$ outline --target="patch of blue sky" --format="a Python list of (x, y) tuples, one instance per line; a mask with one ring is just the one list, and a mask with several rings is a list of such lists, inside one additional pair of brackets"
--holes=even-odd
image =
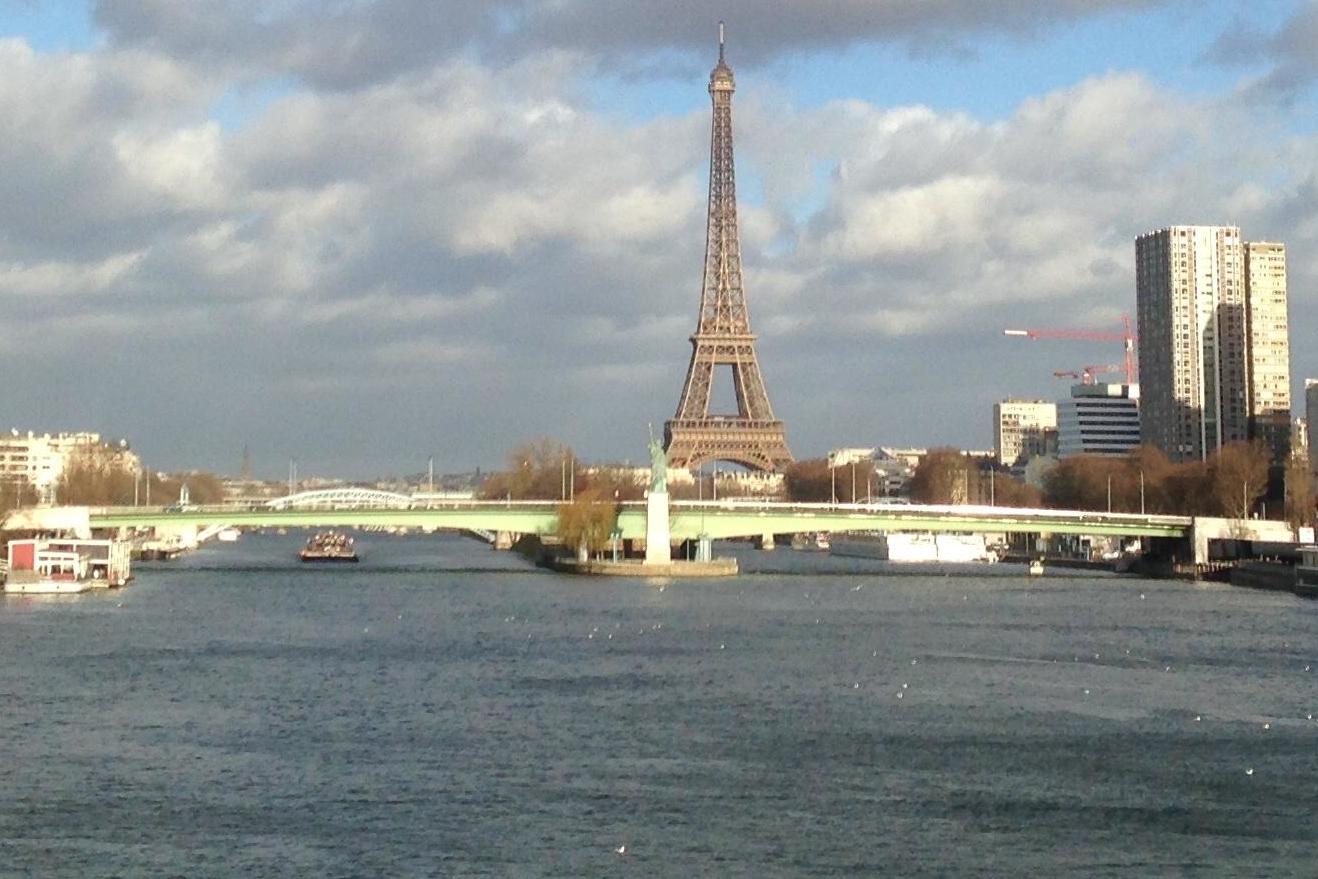
[[(1007, 117), (1027, 99), (1115, 71), (1139, 71), (1153, 81), (1188, 94), (1218, 94), (1232, 90), (1250, 69), (1239, 66), (1222, 66), (1206, 59), (1207, 52), (1221, 35), (1241, 26), (1238, 3), (1221, 0), (1178, 4), (1143, 12), (1119, 12), (1048, 28), (1027, 36), (995, 35), (962, 41), (962, 51), (914, 55), (902, 45), (864, 46), (837, 53), (789, 57), (770, 66), (775, 79), (791, 85), (797, 102), (807, 107), (845, 96), (863, 99), (882, 106), (923, 105), (939, 110), (961, 111), (986, 121)], [(1297, 0), (1258, 0), (1250, 21), (1265, 32), (1281, 24)]]
[(39, 52), (85, 51), (96, 47), (97, 35), (92, 18), (89, 0), (0, 0), (0, 37), (20, 37)]
[(624, 75), (601, 71), (590, 77), (584, 84), (589, 101), (595, 110), (622, 121), (640, 123), (662, 116), (680, 116), (709, 106), (709, 98), (704, 87), (709, 71), (691, 62), (690, 58), (673, 58), (670, 63), (658, 60), (640, 70), (629, 70)]
[[(861, 99), (879, 106), (925, 105), (939, 111), (960, 111), (986, 121), (1009, 117), (1025, 100), (1112, 72), (1137, 71), (1159, 84), (1190, 95), (1226, 94), (1268, 70), (1262, 64), (1219, 64), (1206, 58), (1218, 37), (1246, 27), (1265, 34), (1278, 28), (1305, 0), (1254, 0), (1244, 20), (1237, 0), (1183, 0), (1153, 10), (1117, 12), (1042, 29), (1028, 36), (970, 35), (941, 53), (913, 53), (905, 45), (867, 43), (840, 50), (792, 53), (759, 68), (732, 63), (742, 78), (760, 77), (785, 91), (795, 105), (804, 109), (839, 99)], [(625, 120), (640, 121), (659, 115), (683, 114), (704, 106), (708, 98), (692, 83), (704, 81), (704, 68), (685, 55), (656, 59), (644, 69), (594, 77), (588, 88), (593, 104), (602, 112)]]
[(233, 84), (221, 94), (211, 106), (209, 115), (227, 132), (237, 131), (281, 99), (300, 90), (302, 86), (293, 76), (281, 76)]

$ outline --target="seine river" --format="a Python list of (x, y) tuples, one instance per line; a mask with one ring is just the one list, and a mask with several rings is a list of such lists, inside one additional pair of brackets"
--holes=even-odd
[(738, 551), (748, 572), (724, 582), (577, 579), (545, 573), (466, 538), (359, 536), (364, 561), (353, 568), (302, 567), (294, 560), (300, 538), (291, 533), (208, 547), (176, 562), (141, 566), (126, 590), (54, 599), (0, 598), (0, 875), (49, 877), (736, 876), (1318, 876), (1318, 721), (1318, 601), (1225, 587), (1085, 576), (1030, 579), (1011, 566), (913, 574), (815, 553)]

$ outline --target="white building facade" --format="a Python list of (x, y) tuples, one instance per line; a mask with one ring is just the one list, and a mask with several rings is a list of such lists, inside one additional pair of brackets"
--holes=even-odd
[(994, 445), (997, 463), (1002, 466), (1012, 466), (1023, 458), (1055, 453), (1057, 421), (1057, 407), (1055, 403), (1042, 400), (1007, 399), (994, 405)]
[[(10, 485), (19, 484), (30, 486), (44, 502), (51, 502), (68, 463), (79, 452), (104, 446), (100, 434), (92, 432), (45, 434), (12, 430), (6, 435), (0, 434), (0, 482)], [(115, 450), (119, 466), (136, 471), (141, 469), (137, 458), (122, 442)]]

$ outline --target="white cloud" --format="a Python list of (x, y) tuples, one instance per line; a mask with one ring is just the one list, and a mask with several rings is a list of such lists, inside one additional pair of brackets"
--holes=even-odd
[[(647, 420), (659, 422), (676, 403), (699, 299), (705, 227), (707, 110), (630, 122), (596, 110), (589, 97), (592, 61), (562, 49), (498, 62), (452, 57), (324, 90), (301, 85), (230, 132), (205, 119), (205, 108), (225, 84), (163, 55), (155, 38), (86, 54), (38, 55), (20, 41), (0, 41), (0, 153), (11, 172), (0, 178), (0, 200), (24, 208), (0, 214), (0, 308), (58, 341), (26, 350), (35, 372), (87, 375), (97, 363), (77, 337), (148, 335), (162, 341), (118, 349), (125, 387), (148, 375), (225, 395), (230, 387), (260, 390), (216, 403), (252, 431), (291, 431), (255, 409), (268, 388), (306, 436), (330, 427), (330, 415), (300, 397), (337, 393), (369, 423), (386, 423), (396, 401), (461, 418), (455, 407), (503, 406), (530, 426), (568, 419), (602, 449)], [(1132, 240), (1141, 230), (1178, 222), (1238, 222), (1252, 235), (1288, 241), (1296, 302), (1318, 289), (1315, 141), (1278, 130), (1253, 103), (1178, 95), (1137, 74), (1113, 72), (1035, 97), (996, 123), (921, 106), (888, 108), (853, 99), (802, 109), (771, 103), (743, 80), (737, 106), (738, 168), (757, 171), (761, 199), (740, 213), (747, 288), (775, 408), (782, 417), (869, 395), (892, 367), (883, 351), (958, 348), (958, 358), (926, 358), (903, 380), (925, 390), (990, 380), (964, 339), (991, 335), (1007, 322), (1070, 324), (1113, 319), (1133, 301)], [(216, 425), (148, 417), (142, 429), (204, 432)], [(803, 422), (793, 430), (808, 450), (829, 426)], [(608, 405), (581, 401), (591, 387), (609, 387)], [(928, 429), (959, 416), (918, 413)], [(476, 457), (489, 441), (473, 434), (462, 440)], [(206, 18), (189, 40), (227, 26)], [(1021, 352), (1057, 368), (1067, 357)], [(138, 10), (163, 17), (166, 5)]]

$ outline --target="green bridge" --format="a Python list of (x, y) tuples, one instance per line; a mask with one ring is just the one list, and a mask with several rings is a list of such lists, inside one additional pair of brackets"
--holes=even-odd
[[(966, 506), (934, 506), (867, 504), (803, 504), (738, 500), (734, 501), (675, 501), (670, 507), (670, 530), (673, 540), (695, 539), (704, 533), (714, 539), (820, 532), (888, 531), (1079, 534), (1113, 536), (1187, 538), (1194, 524), (1190, 517)], [(466, 501), (403, 507), (325, 505), (276, 507), (94, 508), (87, 511), (91, 529), (159, 529), (164, 531), (225, 525), (239, 527), (369, 527), (500, 532), (516, 534), (551, 534), (556, 530), (558, 503), (541, 501)], [(617, 523), (624, 539), (645, 538), (646, 510), (643, 502), (623, 502)]]

